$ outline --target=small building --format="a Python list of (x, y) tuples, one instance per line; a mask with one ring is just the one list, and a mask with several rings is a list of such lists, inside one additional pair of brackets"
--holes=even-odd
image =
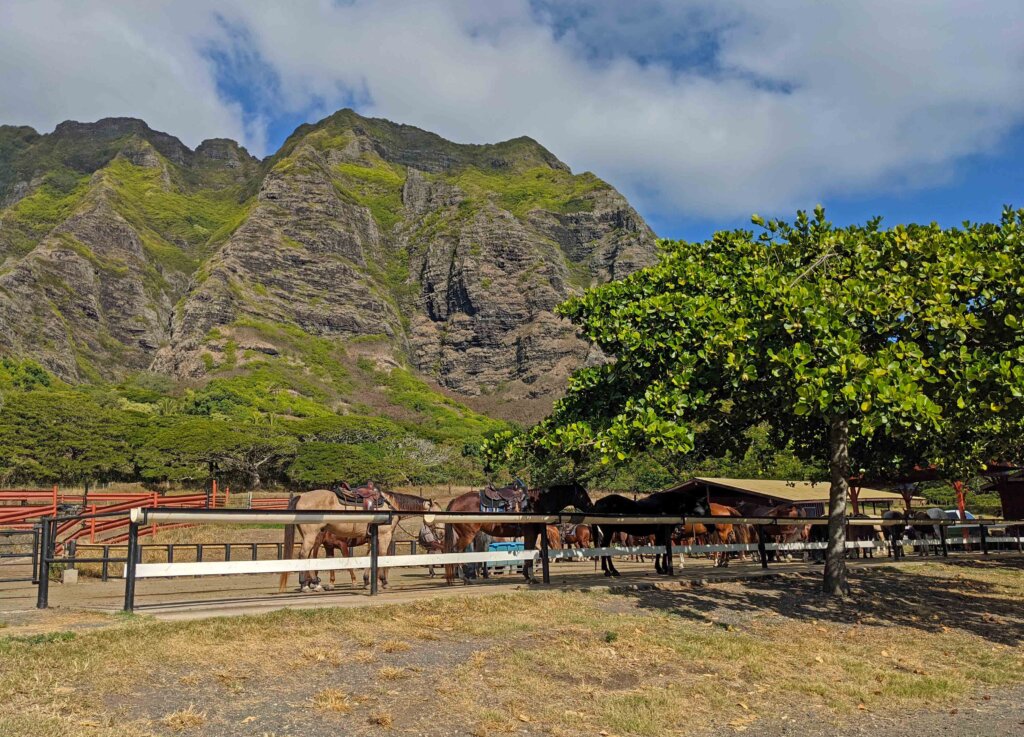
[[(810, 516), (824, 516), (827, 512), (830, 484), (824, 482), (696, 477), (674, 488), (678, 489), (699, 488), (706, 492), (709, 501), (732, 506), (745, 503), (771, 507), (787, 504), (793, 504)], [(864, 487), (860, 487), (857, 495), (860, 512), (872, 516), (879, 516), (885, 511), (893, 508), (904, 509), (904, 497), (899, 493)], [(912, 497), (912, 503), (924, 503), (924, 499), (920, 497)]]

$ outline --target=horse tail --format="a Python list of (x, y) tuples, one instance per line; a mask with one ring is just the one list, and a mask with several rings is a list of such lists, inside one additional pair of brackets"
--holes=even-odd
[[(283, 559), (291, 559), (293, 555), (295, 535), (295, 524), (289, 524), (285, 526), (283, 552)], [(295, 511), (299, 500), (299, 495), (293, 495), (289, 500), (287, 509), (290, 511)], [(283, 572), (280, 577), (279, 592), (284, 592), (287, 586), (288, 572)]]

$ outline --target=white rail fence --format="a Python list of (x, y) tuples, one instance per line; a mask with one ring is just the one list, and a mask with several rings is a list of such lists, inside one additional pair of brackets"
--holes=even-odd
[[(767, 567), (767, 552), (801, 553), (826, 549), (826, 542), (774, 543), (762, 539), (756, 544), (731, 543), (727, 544), (613, 547), (548, 550), (546, 535), (540, 534), (541, 550), (383, 555), (377, 553), (377, 526), (395, 521), (391, 512), (342, 512), (143, 509), (132, 509), (125, 577), (125, 610), (134, 610), (135, 579), (370, 569), (370, 593), (375, 595), (378, 569), (481, 563), (505, 567), (540, 561), (545, 583), (549, 581), (548, 562), (558, 560), (584, 560), (604, 556), (654, 555), (672, 551), (668, 559), (669, 571), (674, 556), (726, 553), (761, 553), (762, 565)], [(138, 526), (152, 523), (195, 522), (219, 524), (323, 524), (342, 521), (367, 524), (371, 540), (369, 555), (340, 558), (144, 563), (138, 560)], [(429, 523), (501, 523), (544, 525), (571, 522), (581, 524), (673, 527), (682, 524), (778, 526), (787, 527), (828, 524), (828, 518), (712, 517), (661, 516), (641, 517), (582, 514), (552, 514), (440, 513), (421, 515)], [(984, 529), (1022, 523), (1000, 521), (990, 525), (949, 520), (909, 520), (911, 526), (941, 529), (939, 539), (902, 540), (902, 545), (951, 548), (977, 544), (987, 553), (987, 546), (1000, 543), (1021, 547), (1020, 536), (987, 536)], [(846, 542), (847, 549), (890, 551), (891, 539)], [(848, 519), (848, 525), (887, 528), (905, 526), (906, 520)], [(965, 538), (960, 533), (966, 528), (979, 529), (982, 535)], [(956, 534), (946, 534), (948, 527), (956, 527)]]

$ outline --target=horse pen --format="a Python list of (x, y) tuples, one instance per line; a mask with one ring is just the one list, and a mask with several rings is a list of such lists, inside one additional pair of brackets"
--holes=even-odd
[[(626, 563), (625, 556), (669, 552), (653, 545), (557, 550), (542, 542), (537, 550), (448, 553), (381, 554), (375, 546), (348, 558), (287, 560), (274, 541), (147, 545), (146, 557), (138, 534), (156, 525), (197, 524), (262, 532), (326, 515), (282, 510), (152, 508), (133, 510), (124, 546), (60, 548), (52, 532), (67, 519), (49, 518), (39, 527), (41, 575), (31, 603), (2, 588), (5, 600), (57, 608), (11, 613), (3, 645), (6, 706), (0, 708), (0, 732), (16, 734), (31, 721), (32, 734), (209, 734), (213, 735), (382, 734), (389, 730), (428, 734), (733, 734), (756, 729), (760, 734), (835, 734), (841, 722), (866, 730), (891, 729), (909, 709), (921, 729), (967, 734), (1016, 734), (1024, 717), (1019, 705), (1024, 674), (1020, 538), (979, 525), (970, 536), (943, 534), (954, 522), (938, 522), (938, 539), (899, 541), (898, 549), (937, 546), (939, 556), (887, 558), (893, 539), (850, 542), (851, 549), (873, 549), (879, 557), (851, 562), (855, 596), (837, 605), (814, 595), (821, 569), (813, 563), (770, 561), (771, 555), (814, 553), (825, 545), (815, 542), (672, 545), (673, 576), (655, 576), (650, 562)], [(276, 578), (282, 571), (391, 570), (396, 574), (387, 590), (344, 586), (331, 593), (276, 594)], [(426, 575), (427, 564), (534, 564), (543, 583), (533, 588), (512, 571), (471, 586), (451, 587)], [(777, 518), (676, 517), (615, 518), (635, 524), (774, 524)], [(62, 587), (47, 574), (69, 566), (108, 565), (108, 582), (91, 579)], [(608, 516), (501, 514), (518, 524), (610, 523)], [(702, 555), (758, 553), (761, 560), (717, 568)], [(619, 558), (622, 579), (602, 578), (591, 561), (602, 554)], [(392, 512), (332, 512), (373, 526), (391, 521)], [(488, 515), (436, 513), (434, 522), (468, 522)], [(994, 723), (1006, 731), (979, 732), (978, 725)], [(111, 616), (118, 609), (149, 616)], [(208, 616), (260, 613), (239, 619)], [(801, 520), (820, 527), (824, 518)]]

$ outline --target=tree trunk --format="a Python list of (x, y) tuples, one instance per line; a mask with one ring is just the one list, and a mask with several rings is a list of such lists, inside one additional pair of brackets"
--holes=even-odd
[(833, 596), (846, 596), (849, 592), (845, 555), (846, 529), (846, 505), (848, 489), (849, 467), (849, 431), (848, 422), (845, 417), (832, 419), (830, 430), (830, 459), (829, 464), (831, 481), (829, 510), (828, 541), (823, 586), (824, 593)]

